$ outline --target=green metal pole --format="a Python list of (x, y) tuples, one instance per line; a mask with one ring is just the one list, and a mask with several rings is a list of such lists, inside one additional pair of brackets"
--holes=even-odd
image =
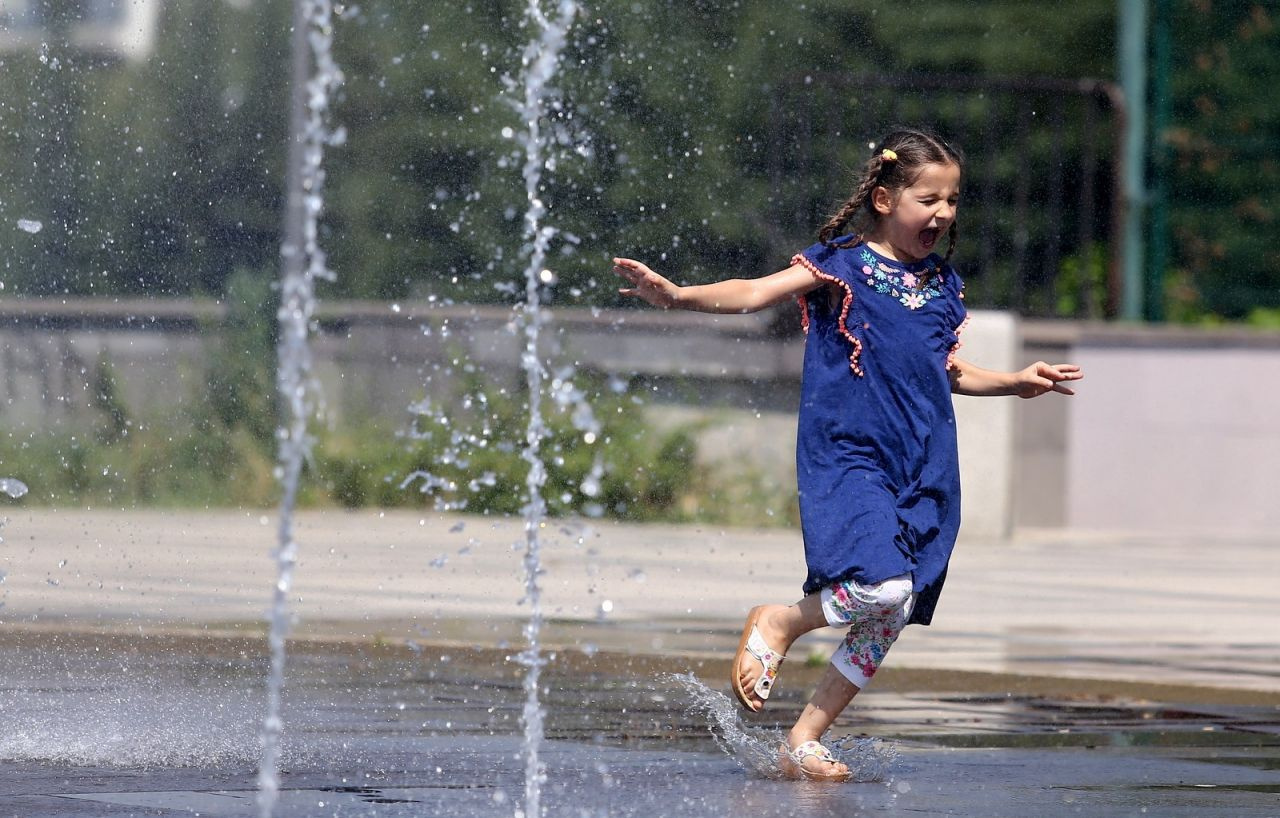
[(1150, 321), (1164, 321), (1164, 279), (1169, 256), (1169, 171), (1170, 157), (1166, 134), (1169, 124), (1171, 100), (1170, 83), (1172, 39), (1172, 3), (1167, 0), (1155, 0), (1153, 23), (1153, 60), (1152, 95), (1153, 101), (1151, 163), (1152, 176), (1151, 227), (1149, 234), (1145, 317)]
[(1145, 186), (1147, 132), (1146, 113), (1147, 87), (1147, 0), (1119, 0), (1118, 39), (1119, 75), (1126, 102), (1128, 127), (1124, 145), (1124, 170), (1121, 182), (1121, 196), (1125, 206), (1125, 215), (1122, 235), (1123, 255), (1121, 317), (1127, 320), (1141, 321), (1144, 301), (1143, 290), (1143, 231), (1146, 193)]

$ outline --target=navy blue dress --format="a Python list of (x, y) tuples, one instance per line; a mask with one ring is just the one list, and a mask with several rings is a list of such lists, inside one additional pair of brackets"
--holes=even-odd
[(966, 317), (960, 277), (935, 254), (910, 265), (881, 256), (865, 245), (839, 250), (818, 243), (793, 258), (829, 284), (800, 300), (807, 334), (798, 425), (797, 468), (800, 508), (808, 574), (803, 587), (806, 594), (847, 579), (871, 583), (910, 573), (918, 596), (909, 623), (930, 624), (960, 524), (960, 492), (956, 428), (948, 373)]

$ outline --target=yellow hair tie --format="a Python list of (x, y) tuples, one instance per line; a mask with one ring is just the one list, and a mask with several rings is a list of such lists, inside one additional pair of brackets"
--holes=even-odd
[(898, 160), (898, 155), (892, 149), (883, 149), (881, 155), (882, 161), (891, 162)]

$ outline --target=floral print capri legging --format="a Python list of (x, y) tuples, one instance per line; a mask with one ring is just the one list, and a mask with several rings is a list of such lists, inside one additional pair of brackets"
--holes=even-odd
[(908, 620), (915, 598), (910, 575), (900, 575), (875, 584), (863, 584), (849, 579), (821, 590), (822, 607), (828, 623), (833, 627), (849, 627), (848, 632), (842, 644), (832, 657), (831, 662), (851, 683), (862, 689), (870, 680)]

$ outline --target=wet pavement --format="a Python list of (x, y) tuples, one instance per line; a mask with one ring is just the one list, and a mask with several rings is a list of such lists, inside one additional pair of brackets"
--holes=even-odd
[[(795, 665), (767, 714), (725, 726), (691, 703), (731, 706), (719, 679), (725, 663), (571, 650), (555, 653), (545, 672), (547, 777), (543, 801), (548, 816), (721, 816), (745, 811), (760, 816), (875, 815), (1060, 816), (1072, 815), (1280, 815), (1280, 712), (1276, 704), (1173, 703), (1104, 695), (1066, 697), (1028, 691), (1011, 696), (994, 677), (968, 680), (958, 691), (920, 689), (939, 680), (885, 672), (840, 720), (834, 734), (872, 736), (883, 765), (862, 769), (878, 779), (836, 786), (769, 780), (725, 752), (727, 728), (764, 741), (790, 721), (820, 669)], [(266, 658), (257, 640), (64, 635), (5, 635), (0, 641), (5, 727), (0, 752), (0, 816), (255, 816), (256, 730)], [(290, 666), (280, 816), (480, 816), (512, 814), (523, 795), (520, 668), (504, 652), (328, 642), (294, 644)], [(691, 670), (707, 685), (682, 676)]]
[[(548, 816), (896, 815), (1033, 816), (1280, 816), (1280, 660), (1275, 548), (1257, 541), (1036, 535), (1005, 543), (970, 543), (960, 552), (935, 628), (908, 630), (874, 684), (857, 699), (832, 732), (856, 749), (861, 782), (835, 786), (770, 780), (757, 755), (794, 716), (819, 673), (831, 636), (796, 645), (767, 715), (739, 717), (727, 698), (726, 669), (746, 604), (791, 595), (798, 547), (788, 532), (707, 531), (693, 527), (566, 527), (549, 532), (544, 808)], [(0, 816), (252, 816), (266, 663), (261, 616), (269, 593), (271, 530), (257, 515), (24, 514), (9, 521), (0, 553), (0, 733)], [(280, 816), (482, 816), (515, 814), (523, 794), (520, 667), (508, 659), (519, 647), (517, 524), (474, 519), (313, 515), (302, 521), (297, 636), (289, 653)], [(1100, 578), (1094, 568), (1104, 554), (1152, 568)], [(1195, 567), (1208, 547), (1226, 564), (1250, 564), (1252, 571), (1209, 573)], [(984, 594), (987, 582), (1018, 592)]]

